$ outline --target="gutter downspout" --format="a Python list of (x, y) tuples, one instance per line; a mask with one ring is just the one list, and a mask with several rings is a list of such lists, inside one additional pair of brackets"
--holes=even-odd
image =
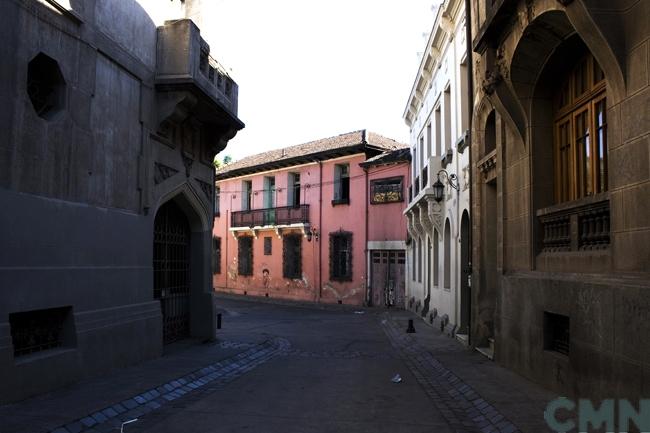
[(322, 176), (323, 172), (323, 166), (322, 161), (319, 160), (319, 223), (320, 238), (318, 250), (318, 303), (320, 303), (322, 296), (322, 245), (324, 237), (322, 221), (322, 208), (323, 186)]
[[(365, 183), (365, 192), (364, 196), (365, 206), (365, 228), (364, 251), (364, 274), (366, 290), (366, 304), (371, 306), (372, 300), (368, 298), (369, 292), (369, 277), (368, 273), (369, 267), (369, 252), (368, 248), (369, 230), (369, 207), (368, 184), (369, 180), (368, 175), (368, 170), (366, 167), (362, 167), (364, 171)], [(362, 129), (362, 137), (361, 141), (364, 146), (368, 144), (367, 142), (366, 129)], [(364, 151), (366, 159), (368, 159), (367, 148)]]
[(472, 133), (472, 125), (474, 104), (473, 67), (472, 32), (471, 25), (472, 25), (471, 4), (470, 0), (465, 0), (465, 16), (466, 38), (466, 55), (468, 78), (467, 76), (468, 86), (468, 133), (467, 138), (468, 142), (469, 162), (469, 166), (468, 175), (470, 188), (469, 203), (469, 219), (468, 242), (470, 297), (470, 313), (468, 319), (468, 344), (471, 348), (472, 340), (472, 293), (472, 284), (473, 273), (472, 269), (473, 251), (473, 244), (472, 240), (473, 230), (473, 196), (474, 192), (473, 183)]

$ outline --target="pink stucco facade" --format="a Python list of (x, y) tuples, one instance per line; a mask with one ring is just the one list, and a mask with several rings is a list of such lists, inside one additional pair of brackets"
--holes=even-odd
[[(219, 215), (215, 218), (214, 235), (221, 252), (216, 256), (220, 263), (214, 268), (213, 284), (216, 291), (255, 296), (330, 303), (361, 305), (367, 302), (370, 265), (368, 249), (369, 241), (390, 241), (403, 244), (406, 238), (406, 221), (402, 213), (404, 202), (377, 205), (370, 203), (370, 180), (388, 177), (404, 177), (402, 196), (407, 193), (408, 163), (403, 162), (386, 167), (360, 167), (367, 158), (365, 152), (217, 181), (219, 192)], [(239, 219), (243, 203), (244, 181), (252, 182), (251, 207), (253, 211), (269, 207), (269, 202), (277, 209), (289, 206), (292, 177), (296, 174), (300, 177), (300, 204), (309, 206), (306, 216), (301, 223), (285, 224), (278, 219), (274, 224), (250, 224), (255, 227), (233, 227), (233, 211)], [(330, 261), (332, 244), (330, 234), (351, 233), (350, 276), (344, 281), (333, 277)], [(301, 261), (300, 278), (284, 278), (283, 273), (283, 236), (301, 233), (300, 249)], [(239, 275), (238, 236), (253, 236), (252, 275)], [(341, 187), (337, 179), (337, 165), (347, 165), (349, 169), (349, 203), (333, 203), (336, 189)], [(264, 178), (274, 178), (275, 193), (268, 193), (268, 181)], [(271, 254), (265, 254), (265, 243), (271, 242)], [(272, 203), (269, 194), (274, 195)]]

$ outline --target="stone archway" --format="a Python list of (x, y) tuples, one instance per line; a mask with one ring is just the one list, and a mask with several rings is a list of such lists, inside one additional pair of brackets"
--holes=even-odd
[(162, 198), (154, 219), (153, 229), (154, 233), (153, 250), (154, 298), (160, 300), (163, 319), (163, 343), (171, 343), (180, 339), (189, 337), (205, 339), (214, 339), (216, 330), (210, 269), (211, 269), (211, 227), (206, 210), (189, 184), (184, 184), (170, 192)]

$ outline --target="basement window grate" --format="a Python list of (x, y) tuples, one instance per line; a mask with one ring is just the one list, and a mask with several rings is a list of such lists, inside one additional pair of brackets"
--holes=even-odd
[(14, 356), (19, 357), (60, 347), (64, 345), (65, 329), (66, 323), (71, 316), (72, 307), (62, 307), (60, 308), (55, 308), (23, 312), (9, 313), (9, 319), (13, 346), (14, 348)]
[(546, 350), (556, 352), (568, 356), (570, 347), (570, 318), (567, 316), (556, 314), (548, 312), (544, 312), (544, 349)]

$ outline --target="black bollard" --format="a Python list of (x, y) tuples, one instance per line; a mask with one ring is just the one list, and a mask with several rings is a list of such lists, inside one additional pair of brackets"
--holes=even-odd
[(406, 332), (407, 333), (414, 333), (416, 332), (414, 326), (413, 321), (414, 320), (410, 319), (408, 321), (408, 326)]
[(217, 329), (221, 329), (222, 323), (222, 315), (223, 314), (219, 313), (217, 315)]

